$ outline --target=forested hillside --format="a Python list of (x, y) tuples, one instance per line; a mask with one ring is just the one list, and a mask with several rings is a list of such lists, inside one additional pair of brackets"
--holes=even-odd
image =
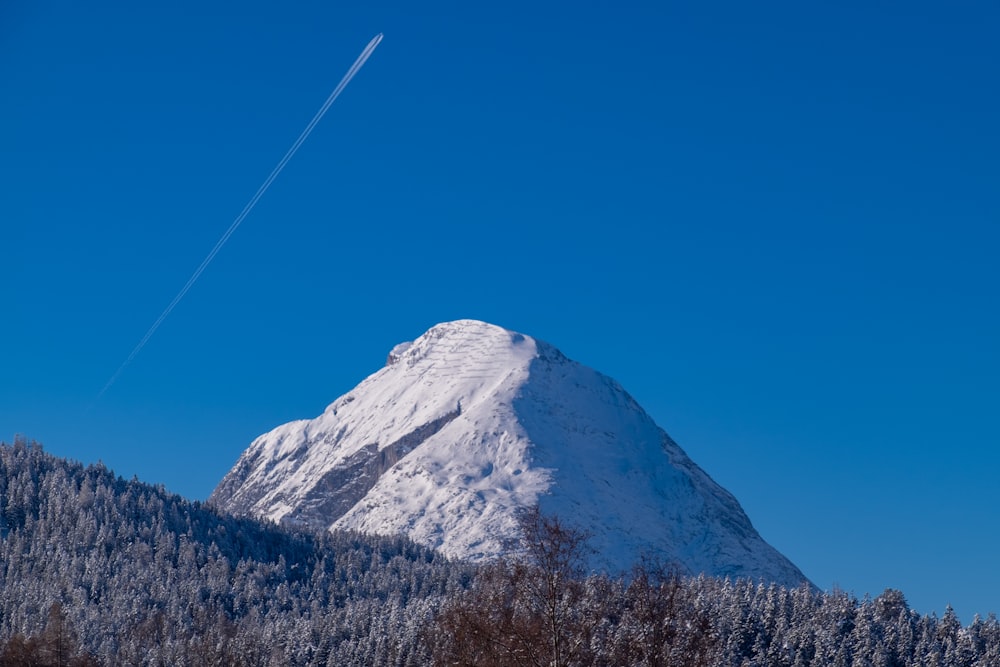
[(558, 517), (544, 517), (534, 510), (521, 517), (525, 538), (517, 556), (480, 568), (470, 589), (448, 598), (435, 617), (435, 631), (430, 635), (437, 664), (490, 666), (513, 665), (635, 665), (682, 667), (901, 667), (913, 665), (944, 667), (997, 667), (1000, 663), (1000, 625), (994, 616), (963, 628), (950, 607), (942, 618), (923, 616), (908, 608), (902, 592), (888, 589), (876, 598), (860, 600), (843, 593), (820, 593), (806, 583), (794, 589), (760, 583), (703, 577), (682, 579), (653, 565), (638, 565), (627, 579), (584, 575), (586, 535), (561, 523)]
[(437, 555), (402, 538), (368, 537), (347, 533), (322, 536), (290, 533), (271, 525), (220, 515), (202, 503), (190, 502), (151, 485), (119, 478), (101, 465), (84, 466), (55, 459), (33, 443), (0, 447), (0, 639), (21, 652), (30, 639), (45, 638), (54, 603), (73, 647), (61, 650), (62, 656), (89, 654), (104, 665), (263, 665), (426, 664), (430, 659), (419, 643), (419, 633), (436, 600), (462, 584), (468, 570), (449, 564)]
[(0, 665), (193, 665), (626, 665), (760, 667), (935, 665), (941, 667), (995, 667), (1000, 664), (1000, 623), (992, 616), (963, 626), (949, 609), (941, 618), (909, 610), (902, 592), (889, 590), (873, 599), (744, 581), (677, 577), (649, 565), (622, 579), (586, 575), (583, 566), (587, 537), (553, 518), (530, 513), (524, 517), (525, 541), (508, 559), (477, 568), (449, 561), (402, 538), (369, 537), (345, 532), (326, 535), (296, 534), (273, 525), (221, 515), (212, 508), (140, 482), (122, 480), (101, 465), (84, 466), (48, 456), (37, 444), (0, 445)]

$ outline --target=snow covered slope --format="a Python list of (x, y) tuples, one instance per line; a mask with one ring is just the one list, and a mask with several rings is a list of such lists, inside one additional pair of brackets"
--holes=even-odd
[(212, 494), (210, 501), (232, 513), (257, 515), (284, 522), (378, 533), (404, 533), (453, 557), (476, 560), (498, 556), (517, 533), (516, 510), (533, 505), (593, 534), (594, 567), (614, 572), (628, 569), (643, 556), (654, 556), (690, 573), (754, 577), (796, 586), (805, 579), (804, 574), (760, 537), (735, 499), (700, 469), (614, 380), (569, 359), (547, 343), (483, 322), (464, 320), (436, 325), (413, 343), (400, 344), (390, 352), (387, 365), (333, 403), (316, 419), (287, 423), (256, 439)]

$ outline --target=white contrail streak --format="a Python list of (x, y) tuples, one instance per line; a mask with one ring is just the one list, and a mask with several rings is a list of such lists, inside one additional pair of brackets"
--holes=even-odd
[(242, 210), (174, 298), (155, 321), (125, 360), (100, 391), (95, 399), (95, 404), (115, 382), (124, 370), (128, 366), (147, 343), (162, 323), (188, 292), (220, 250), (251, 211), (279, 174), (301, 146), (333, 103), (371, 55), (383, 38), (383, 34), (379, 33), (371, 40), (309, 123)]

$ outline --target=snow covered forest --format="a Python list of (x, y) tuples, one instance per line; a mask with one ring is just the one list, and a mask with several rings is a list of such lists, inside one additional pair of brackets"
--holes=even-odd
[(159, 487), (118, 477), (102, 465), (85, 466), (47, 455), (39, 445), (19, 440), (0, 447), (0, 665), (568, 665), (879, 666), (995, 667), (1000, 664), (1000, 625), (994, 615), (963, 626), (950, 608), (940, 617), (911, 611), (901, 591), (887, 590), (877, 597), (860, 599), (843, 592), (821, 593), (807, 586), (791, 589), (750, 581), (676, 577), (656, 564), (639, 567), (626, 578), (591, 575), (581, 570), (587, 537), (553, 517), (525, 516), (526, 537), (518, 553), (506, 560), (480, 567), (450, 561), (407, 540), (350, 533), (310, 534), (222, 514), (204, 503), (190, 502)]

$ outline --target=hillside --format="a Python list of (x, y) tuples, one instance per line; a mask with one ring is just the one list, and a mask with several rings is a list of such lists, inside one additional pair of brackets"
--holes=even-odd
[(117, 477), (102, 465), (85, 466), (53, 458), (36, 445), (18, 441), (12, 446), (0, 446), (0, 564), (0, 638), (41, 636), (54, 603), (59, 604), (78, 645), (106, 665), (309, 664), (425, 664), (428, 658), (418, 644), (418, 634), (435, 602), (469, 575), (466, 570), (449, 564), (441, 557), (400, 537), (363, 536), (346, 532), (324, 535), (294, 534), (273, 525), (222, 515), (203, 503), (190, 502), (159, 487)]

